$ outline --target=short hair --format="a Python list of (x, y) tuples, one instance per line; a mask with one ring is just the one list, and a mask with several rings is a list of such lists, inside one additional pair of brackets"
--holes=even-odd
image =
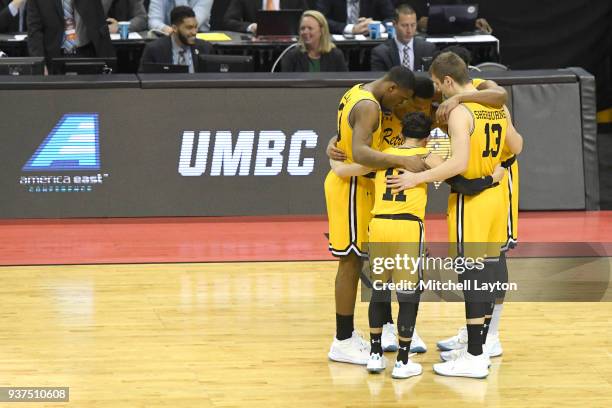
[(434, 59), (431, 65), (430, 70), (431, 73), (441, 80), (446, 76), (450, 77), (460, 85), (464, 85), (470, 81), (467, 65), (465, 63), (458, 55), (453, 52), (443, 52)]
[(428, 77), (422, 74), (418, 75), (415, 75), (414, 96), (423, 99), (428, 99), (433, 98), (435, 92), (435, 88), (432, 80)]
[(172, 25), (180, 25), (184, 19), (189, 18), (194, 18), (196, 17), (195, 13), (191, 7), (185, 6), (177, 6), (171, 10), (170, 17), (170, 21)]
[(395, 10), (393, 21), (397, 22), (398, 20), (399, 22), (399, 16), (402, 14), (415, 14), (416, 16), (416, 12), (414, 8), (407, 4), (400, 4)]
[[(329, 53), (335, 46), (332, 40), (330, 32), (328, 23), (325, 17), (321, 12), (314, 10), (305, 10), (300, 19), (300, 25), (301, 27), (302, 20), (306, 17), (310, 17), (314, 19), (319, 24), (321, 31), (321, 37), (319, 45), (319, 49), (317, 51), (323, 54)], [(298, 40), (299, 47), (302, 52), (307, 52), (306, 48), (300, 36)]]
[(452, 52), (456, 54), (464, 61), (467, 66), (471, 65), (472, 59), (472, 55), (470, 51), (466, 48), (462, 46), (456, 45), (448, 46), (441, 50), (436, 50), (433, 56), (434, 59), (440, 54), (444, 52)]
[(415, 77), (413, 72), (409, 69), (405, 67), (401, 66), (393, 66), (387, 73), (384, 78), (384, 80), (393, 82), (398, 85), (401, 89), (413, 90), (415, 85)]
[(407, 138), (422, 139), (429, 137), (431, 131), (432, 123), (432, 119), (427, 115), (422, 112), (412, 112), (405, 115), (402, 119), (402, 135)]

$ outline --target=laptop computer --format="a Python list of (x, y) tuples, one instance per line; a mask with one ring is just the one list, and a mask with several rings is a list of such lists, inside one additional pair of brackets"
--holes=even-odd
[(272, 11), (264, 10), (258, 10), (256, 15), (257, 31), (257, 37), (292, 37), (298, 35), (300, 18), (304, 10), (292, 9), (287, 9), (285, 10)]
[(144, 63), (142, 67), (142, 73), (188, 73), (190, 68), (186, 65), (180, 65), (165, 63)]
[(197, 72), (220, 72), (224, 73), (229, 72), (253, 72), (254, 69), (253, 56), (231, 55), (218, 55), (200, 54), (198, 58)]
[(443, 5), (430, 5), (427, 28), (427, 35), (453, 35), (475, 31), (475, 22), (478, 16), (478, 5), (474, 4), (454, 5)]

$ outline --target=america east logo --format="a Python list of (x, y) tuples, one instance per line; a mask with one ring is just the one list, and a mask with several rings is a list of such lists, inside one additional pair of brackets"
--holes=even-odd
[(63, 115), (35, 152), (22, 168), (22, 172), (27, 173), (20, 177), (19, 183), (27, 188), (27, 192), (91, 192), (96, 185), (103, 184), (108, 177), (108, 173), (101, 173), (99, 137), (99, 113), (69, 113)]

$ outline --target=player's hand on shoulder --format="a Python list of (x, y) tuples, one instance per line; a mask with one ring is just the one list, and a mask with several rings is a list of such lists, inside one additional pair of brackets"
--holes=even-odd
[(451, 112), (454, 109), (458, 106), (460, 102), (457, 97), (454, 96), (447, 99), (441, 103), (438, 107), (436, 111), (436, 122), (442, 124), (447, 123)]
[(416, 155), (414, 156), (408, 156), (402, 157), (402, 168), (407, 170), (411, 172), (421, 172), (429, 169), (423, 160), (421, 155)]
[(404, 169), (398, 169), (399, 174), (395, 175), (387, 176), (387, 187), (391, 188), (393, 194), (396, 194), (407, 189), (412, 188), (419, 184), (417, 174), (411, 172)]

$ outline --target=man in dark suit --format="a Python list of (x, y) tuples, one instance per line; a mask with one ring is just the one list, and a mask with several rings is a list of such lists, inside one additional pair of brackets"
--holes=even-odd
[(26, 31), (27, 26), (26, 25), (25, 12), (26, 0), (0, 0), (0, 33), (5, 33), (22, 32)]
[(298, 9), (305, 10), (309, 8), (306, 0), (232, 0), (226, 11), (224, 19), (224, 27), (226, 30), (240, 32), (248, 32), (256, 34), (257, 30), (257, 24), (255, 23), (257, 10), (270, 10), (293, 9)]
[(200, 40), (196, 38), (198, 30), (198, 22), (194, 11), (190, 7), (184, 6), (177, 6), (171, 12), (170, 17), (170, 21), (173, 31), (171, 35), (160, 38), (146, 45), (141, 58), (140, 71), (144, 70), (144, 64), (151, 63), (157, 63), (179, 65), (188, 65), (190, 74), (198, 71), (198, 55), (203, 54), (212, 54), (213, 50), (212, 45), (205, 41)]
[(111, 41), (108, 26), (103, 8), (100, 1), (83, 0), (27, 0), (28, 47), (30, 56), (43, 56), (48, 60), (59, 57), (115, 57), (115, 51)]
[(371, 71), (387, 71), (394, 66), (401, 65), (408, 68), (413, 71), (427, 70), (436, 49), (435, 45), (415, 36), (417, 28), (417, 20), (415, 11), (409, 5), (400, 5), (396, 11), (394, 19), (395, 39), (390, 39), (374, 48), (371, 53)]
[(368, 24), (373, 20), (382, 22), (389, 21), (393, 18), (394, 9), (391, 0), (317, 0), (317, 10), (321, 11), (327, 18), (331, 34), (365, 34), (368, 30)]

